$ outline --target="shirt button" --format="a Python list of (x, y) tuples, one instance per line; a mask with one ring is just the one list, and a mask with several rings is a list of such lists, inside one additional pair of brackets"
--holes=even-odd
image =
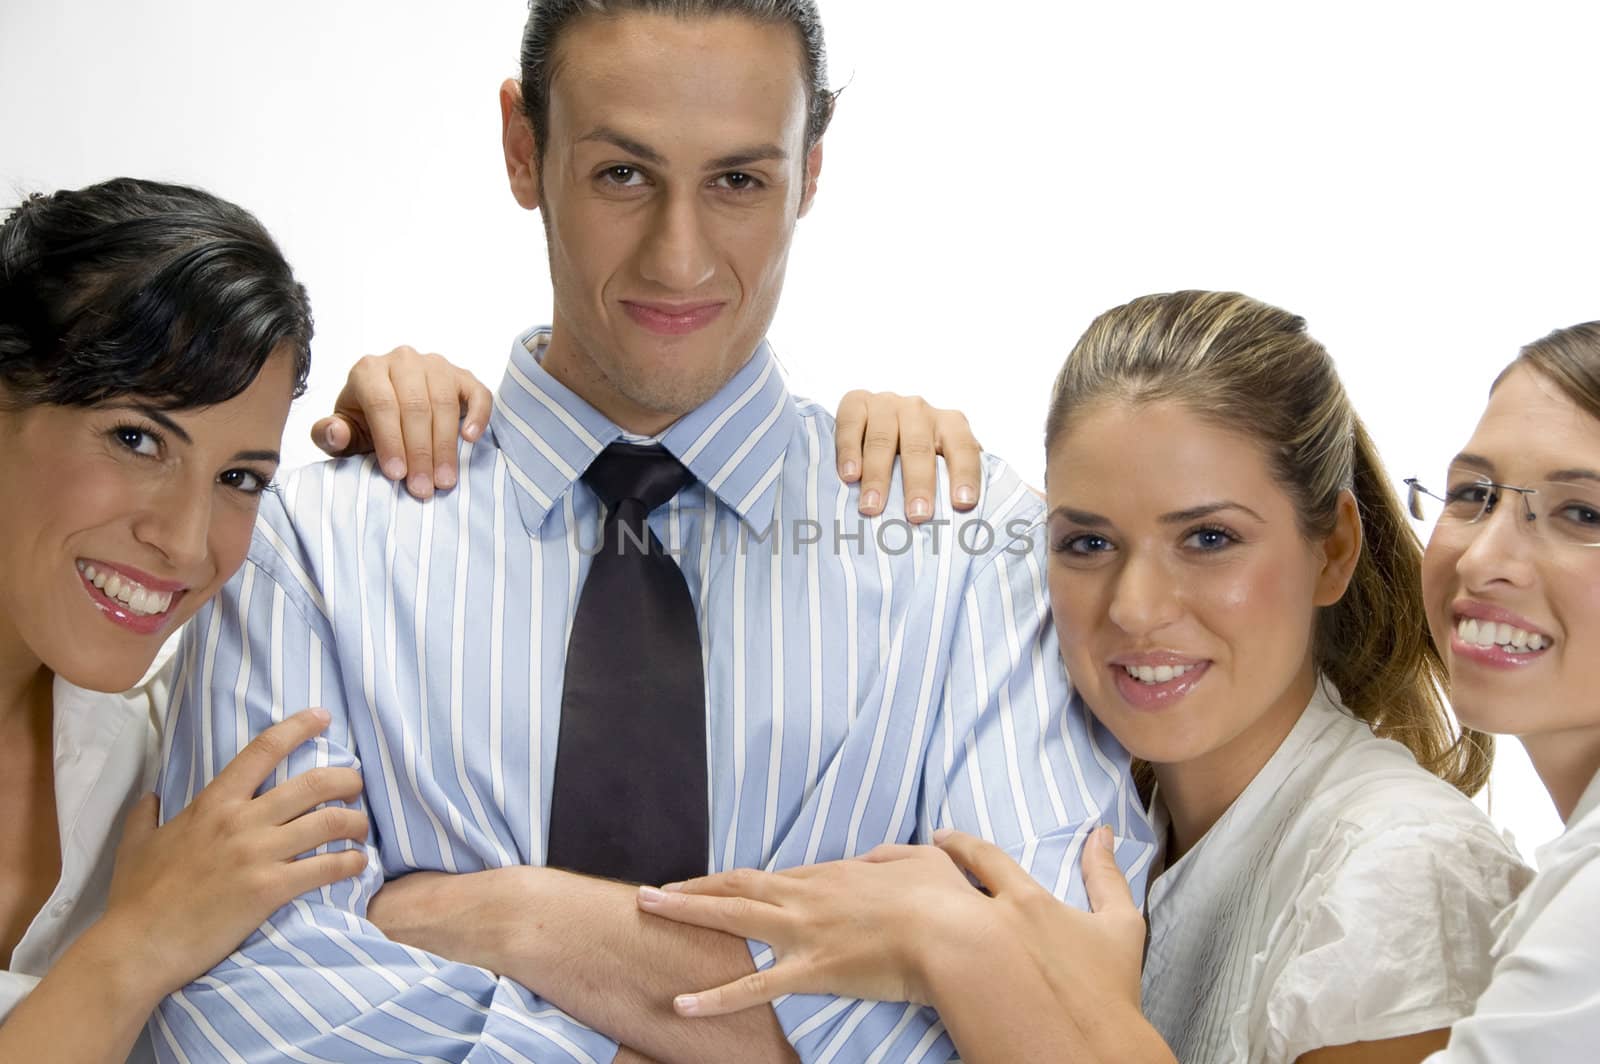
[(50, 909), (50, 914), (53, 918), (60, 919), (65, 917), (71, 912), (76, 900), (75, 898), (64, 898), (57, 901)]

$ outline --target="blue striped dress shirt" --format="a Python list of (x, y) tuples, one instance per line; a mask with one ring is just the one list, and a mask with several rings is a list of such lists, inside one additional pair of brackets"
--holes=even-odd
[[(543, 370), (537, 358), (548, 333), (536, 330), (516, 341), (488, 433), (462, 450), (459, 486), (426, 504), (377, 475), (370, 458), (309, 466), (265, 498), (248, 561), (187, 631), (160, 790), (165, 817), (177, 812), (254, 735), (299, 707), (323, 705), (334, 715), (326, 736), (293, 755), (278, 779), (318, 765), (361, 765), (372, 826), (366, 874), (304, 896), (281, 910), (219, 967), (167, 1000), (151, 1021), (158, 1052), (167, 1061), (610, 1061), (616, 1045), (514, 982), (389, 941), (362, 917), (383, 880), (417, 870), (464, 872), (544, 860), (567, 638), (602, 514), (579, 474), (622, 431)], [(943, 480), (932, 524), (858, 517), (856, 490), (838, 479), (829, 412), (791, 395), (766, 344), (717, 395), (659, 437), (698, 479), (649, 521), (683, 569), (699, 617), (706, 679), (711, 869), (781, 867), (858, 855), (883, 842), (923, 841), (947, 824), (996, 840), (1060, 897), (1085, 905), (1077, 858), (1088, 831), (1110, 822), (1139, 897), (1154, 845), (1119, 746), (1073, 703), (1047, 614), (1042, 504), (1003, 463), (987, 458), (981, 511), (953, 516)], [(803, 1061), (945, 1061), (954, 1052), (934, 1011), (916, 1006), (795, 995), (775, 1007)], [(750, 943), (758, 967), (774, 963), (770, 949)]]

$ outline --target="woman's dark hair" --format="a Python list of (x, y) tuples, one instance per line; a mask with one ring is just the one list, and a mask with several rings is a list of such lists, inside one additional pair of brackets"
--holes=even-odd
[(815, 0), (530, 0), (521, 49), (521, 85), (524, 113), (533, 131), (536, 152), (542, 160), (547, 146), (550, 91), (557, 43), (564, 28), (582, 17), (617, 17), (633, 13), (668, 15), (679, 19), (735, 16), (771, 24), (787, 24), (793, 27), (800, 43), (803, 76), (806, 80), (808, 115), (804, 146), (808, 152), (823, 136), (831, 120), (837, 95), (828, 85), (823, 28)]
[(305, 391), (313, 326), (308, 298), (272, 238), (250, 213), (203, 190), (122, 177), (80, 189), (30, 196), (0, 224), (0, 401), (17, 406), (42, 405), (87, 406), (134, 394), (164, 409), (190, 409), (218, 404), (245, 391), (273, 353), (286, 349), (294, 361), (294, 396)]

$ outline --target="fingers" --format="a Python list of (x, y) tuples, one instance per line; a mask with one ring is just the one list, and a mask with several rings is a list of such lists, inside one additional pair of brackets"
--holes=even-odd
[(431, 470), (431, 478), (434, 486), (442, 490), (453, 488), (457, 481), (458, 449), (456, 443), (461, 424), (462, 412), (461, 388), (457, 379), (459, 371), (439, 355), (425, 356), (428, 388), (432, 412), (431, 422), (433, 466)]
[(899, 400), (897, 413), (900, 463), (907, 521), (920, 523), (932, 517), (934, 500), (937, 494), (937, 475), (935, 425), (931, 407), (918, 396)]
[(283, 883), (279, 906), (303, 894), (361, 874), (367, 866), (368, 856), (364, 847), (301, 858), (284, 865)]
[(362, 793), (362, 779), (359, 771), (346, 767), (322, 767), (301, 773), (281, 783), (254, 800), (259, 812), (271, 823), (277, 825), (285, 824), (328, 802), (354, 800)]
[(357, 439), (358, 431), (352, 422), (340, 414), (336, 413), (316, 421), (311, 430), (311, 437), (314, 444), (325, 453), (334, 457), (339, 457), (352, 452), (352, 443)]
[(1083, 848), (1081, 860), (1083, 877), (1092, 913), (1124, 911), (1137, 913), (1137, 908), (1127, 881), (1115, 860), (1113, 849), (1114, 835), (1109, 825), (1103, 825), (1092, 833)]
[(461, 394), (461, 401), (463, 410), (461, 430), (461, 437), (470, 442), (478, 440), (487, 426), (492, 411), (493, 399), (491, 391), (466, 370), (457, 370)]
[(886, 502), (894, 463), (900, 444), (900, 411), (901, 397), (892, 393), (881, 393), (868, 397), (866, 415), (862, 436), (862, 467), (859, 512), (867, 516), (876, 516), (882, 513)]
[(420, 499), (431, 498), (435, 490), (436, 423), (441, 399), (448, 411), (448, 445), (453, 451), (458, 412), (454, 400), (435, 396), (425, 358), (409, 348), (401, 348), (387, 356), (390, 383), (393, 389), (406, 468), (406, 486), (409, 493)]
[(959, 867), (973, 875), (994, 895), (1025, 889), (1036, 885), (1031, 876), (1015, 861), (1001, 849), (990, 842), (959, 831), (946, 830), (935, 833), (935, 842)]
[(637, 894), (637, 905), (642, 911), (676, 922), (723, 932), (735, 936), (766, 941), (785, 924), (786, 916), (778, 906), (746, 897), (693, 894), (641, 886)]
[(674, 999), (674, 1009), (681, 1017), (709, 1017), (723, 1015), (770, 1002), (786, 994), (800, 992), (803, 980), (799, 965), (791, 962), (780, 962), (768, 970), (755, 972), (742, 978), (715, 988), (695, 994), (681, 995)]
[(332, 718), (326, 709), (312, 708), (300, 712), (258, 734), (233, 758), (201, 792), (202, 797), (208, 792), (230, 798), (248, 799), (295, 749), (324, 730)]
[(885, 863), (901, 860), (922, 858), (930, 852), (930, 847), (904, 844), (881, 844), (855, 859), (867, 863)]
[(661, 889), (668, 893), (682, 893), (728, 897), (742, 897), (775, 903), (780, 902), (791, 893), (788, 885), (780, 875), (753, 868), (737, 868), (722, 873), (667, 885)]
[(970, 511), (978, 501), (981, 482), (981, 446), (972, 432), (966, 416), (957, 411), (936, 409), (932, 412), (935, 438), (938, 450), (945, 459), (950, 481), (952, 506), (958, 511)]
[(862, 443), (866, 428), (868, 392), (855, 390), (846, 394), (840, 403), (836, 416), (836, 459), (839, 476), (846, 483), (854, 483), (861, 477)]
[(368, 836), (368, 817), (358, 809), (330, 805), (308, 812), (278, 829), (274, 834), (272, 844), (272, 856), (282, 860), (289, 860), (303, 854), (308, 854), (320, 847), (342, 839), (363, 844)]

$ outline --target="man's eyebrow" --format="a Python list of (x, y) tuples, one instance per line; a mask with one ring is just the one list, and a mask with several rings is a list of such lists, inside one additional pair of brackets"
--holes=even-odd
[(651, 147), (624, 135), (608, 127), (601, 126), (594, 129), (579, 139), (579, 143), (596, 142), (609, 144), (633, 156), (655, 165), (664, 165), (665, 157)]
[(1266, 523), (1264, 519), (1254, 510), (1240, 503), (1229, 500), (1224, 500), (1163, 514), (1159, 519), (1164, 524), (1181, 524), (1205, 518), (1226, 510), (1237, 510), (1247, 514), (1259, 522)]
[(786, 162), (790, 156), (787, 151), (775, 144), (765, 144), (746, 149), (712, 160), (707, 166), (707, 170), (727, 170), (736, 169), (760, 162)]

